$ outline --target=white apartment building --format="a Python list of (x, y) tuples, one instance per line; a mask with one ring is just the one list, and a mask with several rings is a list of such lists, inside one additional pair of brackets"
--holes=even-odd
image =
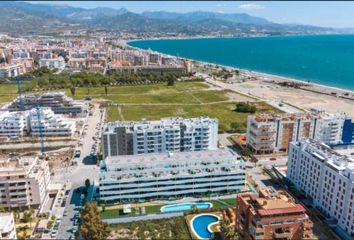
[(17, 64), (12, 64), (14, 65), (8, 65), (0, 66), (0, 78), (5, 78), (16, 77), (20, 75), (20, 70), (21, 66)]
[(294, 184), (296, 188), (300, 190), (308, 196), (313, 201), (313, 205), (318, 208), (328, 217), (335, 219), (337, 222), (337, 226), (348, 234), (354, 237), (354, 159), (350, 156), (342, 155), (332, 149), (326, 145), (317, 141), (311, 140), (303, 140), (298, 142), (291, 142), (289, 150), (287, 176), (290, 181)]
[(218, 120), (207, 117), (200, 117), (198, 118), (185, 119), (181, 118), (163, 118), (158, 121), (120, 122), (113, 122), (105, 125), (102, 132), (102, 147), (104, 158), (111, 156), (139, 154), (166, 152), (213, 150), (217, 149), (218, 133)]
[(266, 154), (276, 152), (287, 152), (290, 141), (296, 141), (309, 138), (318, 140), (330, 145), (342, 144), (343, 142), (342, 138), (345, 133), (343, 129), (344, 124), (348, 116), (345, 114), (330, 114), (322, 112), (317, 112), (315, 113), (299, 113), (291, 114), (287, 113), (281, 114), (262, 114), (252, 115), (248, 117), (247, 126), (247, 145), (250, 147), (252, 151), (258, 154)]
[(51, 69), (56, 69), (61, 70), (65, 69), (65, 62), (64, 58), (60, 56), (61, 57), (55, 58), (48, 58), (50, 59), (45, 58), (39, 59), (39, 67), (45, 67)]
[(139, 200), (151, 200), (175, 198), (179, 197), (190, 196), (197, 194), (220, 193), (236, 193), (242, 190), (245, 185), (245, 165), (241, 158), (229, 150), (204, 150), (206, 151), (192, 152), (158, 153), (139, 155), (132, 155), (108, 157), (101, 162), (99, 177), (100, 198), (109, 202), (127, 202)]
[[(64, 92), (49, 92), (39, 95), (31, 94), (27, 94), (22, 96), (22, 100), (25, 110), (29, 110), (33, 108), (36, 108), (37, 102), (40, 107), (49, 107), (57, 114), (68, 114), (76, 116), (82, 114), (84, 110), (84, 105), (78, 102), (67, 96), (66, 96)], [(20, 107), (20, 100), (18, 96), (14, 101), (6, 105), (1, 109), (12, 111), (17, 111), (21, 110)]]
[(56, 114), (49, 108), (39, 108), (40, 119), (38, 118), (38, 114), (37, 109), (32, 109), (28, 111), (27, 124), (27, 130), (31, 136), (40, 136), (40, 128), (42, 128), (43, 136), (72, 136), (75, 129), (75, 125), (74, 121), (69, 120), (63, 117), (62, 115)]
[(0, 213), (0, 239), (17, 239), (15, 223), (14, 216), (12, 212), (7, 212), (5, 213)]
[(36, 208), (41, 207), (48, 197), (47, 192), (48, 186), (50, 182), (50, 174), (47, 161), (43, 160), (38, 157), (30, 157), (25, 156), (21, 157), (15, 157), (0, 161), (0, 205), (6, 208), (26, 208), (30, 206)]
[(0, 112), (0, 136), (9, 137), (20, 137), (24, 135), (25, 135), (25, 131), (27, 124), (27, 116), (26, 112), (12, 112), (7, 111), (3, 112)]

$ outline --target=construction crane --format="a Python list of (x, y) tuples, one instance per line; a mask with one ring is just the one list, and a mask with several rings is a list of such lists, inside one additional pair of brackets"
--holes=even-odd
[(39, 131), (40, 139), (41, 153), (43, 154), (45, 149), (44, 148), (44, 139), (43, 128), (41, 122), (41, 116), (39, 104), (38, 97), (36, 100), (36, 104), (37, 118)]
[(19, 105), (21, 106), (19, 106), (21, 111), (24, 111), (25, 110), (22, 97), (22, 86), (21, 88), (22, 83), (20, 78), (18, 77), (16, 77), (16, 78), (18, 89)]

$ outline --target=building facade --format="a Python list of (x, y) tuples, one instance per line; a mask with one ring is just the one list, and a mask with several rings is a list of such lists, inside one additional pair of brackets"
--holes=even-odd
[[(23, 95), (22, 98), (23, 106), (25, 110), (29, 110), (37, 107), (37, 102), (40, 107), (49, 107), (56, 114), (66, 114), (75, 116), (83, 114), (84, 109), (84, 105), (75, 101), (71, 98), (65, 95), (64, 92), (50, 92), (39, 95), (31, 94)], [(18, 96), (17, 99), (3, 107), (4, 110), (13, 111), (17, 111), (21, 110), (20, 103), (20, 99)]]
[(36, 208), (40, 208), (45, 201), (47, 200), (48, 196), (47, 192), (50, 181), (50, 174), (47, 161), (43, 160), (38, 157), (23, 157), (19, 158), (15, 157), (16, 158), (10, 158), (4, 161), (0, 162), (0, 184), (1, 206), (2, 206), (8, 209), (18, 209), (31, 207)]
[(292, 198), (285, 192), (278, 192), (271, 188), (260, 189), (258, 194), (252, 194), (248, 193), (244, 194), (239, 194), (237, 197), (236, 214), (236, 230), (240, 235), (241, 238), (246, 240), (251, 239), (285, 239), (289, 240), (308, 239), (315, 239), (312, 230), (313, 224), (306, 213), (306, 211), (302, 205), (296, 204)]
[(336, 221), (338, 226), (348, 234), (354, 237), (354, 160), (350, 156), (342, 155), (332, 149), (326, 145), (317, 141), (309, 140), (294, 142), (290, 144), (288, 159), (288, 163), (287, 178), (294, 184), (296, 188), (302, 191), (308, 197), (312, 200), (314, 206), (321, 210), (328, 218), (332, 218)]
[(247, 144), (250, 149), (257, 154), (267, 154), (277, 152), (288, 152), (289, 142), (309, 138), (318, 140), (330, 145), (352, 144), (354, 143), (353, 132), (353, 125), (347, 123), (348, 127), (345, 126), (346, 121), (350, 120), (346, 114), (327, 114), (323, 112), (318, 112), (316, 113), (285, 114), (267, 115), (268, 114), (253, 115), (248, 117), (247, 128)]
[[(65, 118), (61, 115), (56, 114), (49, 108), (40, 108), (38, 113), (37, 109), (32, 109), (28, 111), (27, 124), (27, 129), (28, 133), (32, 136), (39, 136), (41, 129), (44, 136), (72, 136), (74, 132), (75, 128), (74, 121), (69, 120)], [(40, 114), (40, 120), (37, 115)]]
[(17, 239), (15, 223), (14, 216), (12, 212), (7, 212), (5, 213), (0, 213), (0, 239)]
[(59, 57), (57, 58), (43, 58), (39, 60), (39, 67), (43, 67), (51, 69), (56, 69), (61, 70), (65, 69), (65, 61), (63, 57)]
[(4, 112), (0, 112), (0, 136), (7, 137), (20, 137), (25, 135), (26, 134), (25, 129), (26, 131), (27, 121), (27, 114), (24, 112), (12, 112), (6, 111)]
[(217, 149), (218, 131), (218, 120), (207, 117), (200, 117), (191, 119), (173, 118), (164, 118), (158, 121), (123, 122), (116, 122), (108, 123), (104, 128), (102, 132), (102, 147), (103, 157), (112, 156), (139, 154), (169, 152), (190, 151), (213, 150)]
[(99, 178), (100, 199), (106, 200), (108, 202), (119, 202), (123, 201), (128, 202), (140, 200), (151, 200), (175, 198), (199, 194), (224, 193), (236, 193), (244, 189), (245, 183), (245, 164), (236, 154), (228, 150), (208, 150), (196, 152), (187, 152), (165, 153), (138, 155), (130, 155), (114, 157), (108, 157), (101, 162)]

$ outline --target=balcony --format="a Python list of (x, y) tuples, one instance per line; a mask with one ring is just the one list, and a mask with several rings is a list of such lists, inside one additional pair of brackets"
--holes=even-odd
[(282, 239), (287, 238), (285, 239), (290, 238), (291, 238), (292, 234), (291, 231), (276, 231), (275, 233), (274, 231), (273, 237), (276, 239)]

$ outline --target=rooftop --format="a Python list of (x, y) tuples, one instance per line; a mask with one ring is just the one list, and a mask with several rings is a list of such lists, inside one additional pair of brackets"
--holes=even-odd
[(114, 156), (110, 156), (105, 159), (106, 165), (115, 164), (136, 164), (145, 163), (143, 164), (151, 163), (166, 162), (170, 162), (182, 160), (204, 159), (206, 160), (220, 158), (218, 159), (224, 158), (222, 159), (229, 158), (237, 158), (236, 154), (229, 150), (226, 149), (222, 150), (209, 150), (190, 152), (184, 152), (162, 153), (155, 153), (140, 155), (134, 155)]

